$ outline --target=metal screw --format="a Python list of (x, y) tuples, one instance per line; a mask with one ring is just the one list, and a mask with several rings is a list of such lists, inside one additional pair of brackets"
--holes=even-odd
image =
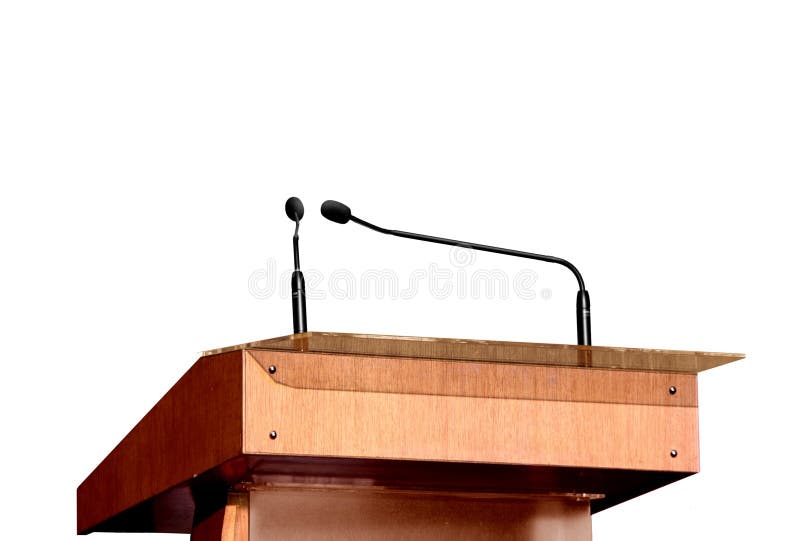
[(677, 390), (675, 386), (670, 386), (669, 389), (669, 393), (673, 395), (676, 394)]
[(271, 431), (269, 435), (270, 439), (276, 439), (278, 435), (276, 431)]
[(276, 366), (272, 365), (270, 365), (268, 369), (268, 370), (270, 374), (274, 374), (275, 373), (277, 369)]
[(673, 458), (677, 457), (678, 453), (677, 450), (674, 449), (670, 451), (670, 456)]

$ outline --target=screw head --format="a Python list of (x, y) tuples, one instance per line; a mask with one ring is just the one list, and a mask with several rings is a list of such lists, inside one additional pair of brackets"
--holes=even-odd
[(276, 366), (272, 365), (271, 364), (268, 368), (268, 370), (270, 374), (274, 374), (275, 373), (277, 369)]
[(673, 458), (677, 457), (678, 453), (677, 450), (674, 449), (670, 451), (670, 456)]
[(677, 390), (675, 386), (670, 386), (669, 389), (669, 393), (673, 395), (676, 394)]
[(270, 432), (269, 436), (272, 440), (276, 439), (278, 435), (277, 432), (273, 430), (273, 431)]

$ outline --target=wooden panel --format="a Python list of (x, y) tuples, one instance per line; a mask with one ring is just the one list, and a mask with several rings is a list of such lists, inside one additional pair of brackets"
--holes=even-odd
[[(223, 507), (219, 500), (232, 486), (268, 483), (340, 483), (380, 485), (408, 489), (456, 490), (605, 492), (607, 497), (590, 503), (596, 512), (698, 471), (696, 372), (737, 359), (742, 355), (543, 344), (316, 333), (307, 333), (255, 343), (252, 355), (236, 346), (224, 354), (201, 358), (78, 488), (78, 531), (142, 531), (187, 532), (201, 523)], [(272, 376), (266, 369), (272, 364), (279, 368)]]
[(366, 457), (391, 459), (475, 462), (694, 472), (698, 470), (698, 445), (697, 408), (691, 407), (634, 405), (577, 402), (296, 389), (276, 383), (249, 352), (245, 360), (245, 452), (255, 454), (307, 455), (325, 457)]
[(251, 541), (281, 540), (286, 541), (337, 540), (360, 541), (384, 540), (389, 541), (413, 540), (426, 541), (489, 541), (494, 540), (591, 541), (591, 520), (588, 500), (569, 498), (447, 493), (383, 491), (368, 489), (331, 489), (274, 487), (266, 490), (253, 490), (250, 495)]
[(233, 352), (200, 359), (147, 414), (78, 488), (77, 495), (78, 519), (78, 533), (88, 533), (93, 527), (123, 511), (228, 460), (242, 452), (242, 352)]
[[(277, 370), (269, 376), (277, 382), (297, 388), (481, 397), (508, 398), (683, 406), (697, 407), (696, 375), (689, 374), (609, 370), (478, 362), (454, 362), (420, 359), (287, 352), (281, 351), (251, 351), (252, 355), (267, 371), (271, 365)], [(675, 393), (670, 393), (670, 387), (674, 387)]]

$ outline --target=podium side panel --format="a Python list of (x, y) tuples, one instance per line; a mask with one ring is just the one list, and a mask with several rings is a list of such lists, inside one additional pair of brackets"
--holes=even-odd
[[(241, 453), (242, 445), (242, 394), (243, 384), (242, 351), (200, 358), (130, 432), (77, 489), (78, 533), (89, 533), (103, 522)], [(185, 531), (185, 525), (164, 520), (158, 527), (160, 531)], [(153, 531), (157, 526), (153, 524), (125, 524), (125, 531)], [(192, 516), (189, 509), (180, 516)]]

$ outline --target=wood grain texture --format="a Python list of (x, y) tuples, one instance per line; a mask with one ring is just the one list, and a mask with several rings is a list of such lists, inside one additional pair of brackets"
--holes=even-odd
[(385, 488), (511, 492), (517, 493), (580, 492), (606, 493), (606, 498), (591, 501), (592, 511), (602, 510), (698, 471), (697, 371), (740, 357), (735, 355), (497, 342), (305, 333), (201, 358), (147, 414), (78, 488), (78, 531), (149, 531), (186, 533), (240, 536), (241, 508), (225, 504), (229, 489), (267, 483), (371, 485)]
[(232, 352), (215, 356), (201, 358), (146, 415), (87, 478), (77, 489), (78, 533), (88, 533), (95, 526), (112, 517), (240, 454), (242, 450), (242, 376), (242, 352)]
[(250, 518), (249, 513), (250, 509), (249, 494), (245, 493), (231, 493), (226, 508), (222, 534), (223, 541), (248, 541), (250, 538)]
[(250, 493), (251, 541), (281, 540), (286, 541), (334, 540), (365, 541), (381, 540), (392, 541), (410, 540), (429, 541), (457, 540), (463, 541), (522, 540), (557, 541), (591, 541), (591, 520), (588, 501), (571, 498), (446, 493), (385, 491), (366, 489), (355, 490), (351, 489), (273, 487), (265, 490), (255, 490)]
[[(246, 379), (244, 450), (250, 454), (275, 454), (332, 457), (366, 457), (386, 459), (472, 462), (693, 472), (699, 469), (698, 417), (696, 407), (636, 405), (565, 401), (513, 399), (301, 389), (284, 386), (275, 382), (256, 358), (264, 352), (255, 351), (246, 353), (245, 365)], [(275, 439), (268, 437), (272, 431), (278, 433)], [(677, 457), (670, 456), (671, 450), (677, 450)]]
[(743, 354), (633, 348), (479, 340), (372, 335), (320, 332), (309, 332), (260, 341), (205, 352), (211, 354), (239, 350), (255, 350), (292, 351), (312, 353), (330, 353), (344, 355), (364, 355), (428, 359), (499, 362), (525, 364), (669, 372), (696, 373), (743, 358)]
[[(510, 364), (495, 362), (459, 362), (391, 357), (323, 354), (276, 351), (251, 351), (252, 356), (268, 371), (271, 365), (277, 370), (269, 376), (278, 383), (296, 388), (473, 397), (529, 399), (697, 407), (696, 375), (690, 374), (632, 371)], [(675, 387), (676, 393), (670, 393), (670, 387)]]

